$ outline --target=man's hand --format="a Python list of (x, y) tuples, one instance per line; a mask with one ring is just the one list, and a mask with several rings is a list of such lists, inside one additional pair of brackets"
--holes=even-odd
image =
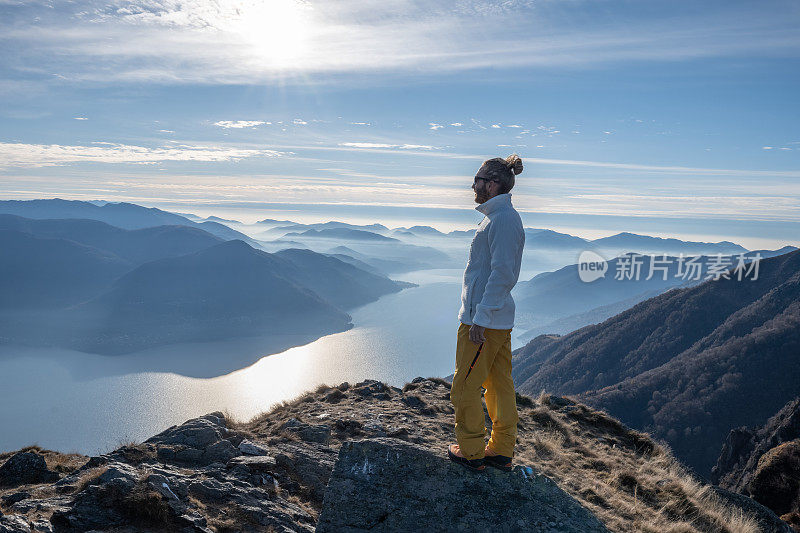
[(473, 324), (470, 328), (469, 333), (469, 337), (472, 342), (476, 344), (480, 344), (485, 342), (484, 332), (485, 328), (479, 325)]

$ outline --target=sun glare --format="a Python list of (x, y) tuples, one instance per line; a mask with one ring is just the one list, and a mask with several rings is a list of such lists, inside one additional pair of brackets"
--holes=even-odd
[(265, 2), (247, 2), (237, 6), (236, 15), (231, 20), (227, 30), (241, 38), (244, 45), (249, 47), (256, 60), (267, 67), (284, 69), (291, 68), (308, 50), (310, 31), (312, 23), (311, 14), (311, 7), (296, 0), (270, 0)]

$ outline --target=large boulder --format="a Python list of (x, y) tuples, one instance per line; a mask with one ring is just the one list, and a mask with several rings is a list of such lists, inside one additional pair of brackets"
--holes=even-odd
[(517, 466), (510, 474), (487, 468), (486, 472), (474, 473), (423, 447), (394, 438), (375, 438), (346, 442), (342, 445), (326, 490), (317, 528), (318, 532), (393, 531), (477, 531), (508, 532), (524, 530), (534, 532), (587, 533), (608, 531), (594, 515), (556, 485), (552, 480), (528, 467)]
[(31, 533), (31, 528), (27, 520), (23, 516), (14, 515), (4, 516), (0, 515), (0, 533)]
[(56, 481), (60, 478), (57, 473), (49, 470), (43, 457), (35, 452), (18, 452), (9, 458), (0, 468), (0, 486), (14, 486), (26, 484), (45, 483)]
[(761, 458), (771, 450), (783, 443), (800, 438), (800, 397), (789, 402), (767, 421), (763, 427), (750, 429), (746, 428), (739, 428), (732, 430), (726, 440), (717, 463), (712, 472), (712, 482), (726, 489), (750, 496), (749, 487), (758, 468)]
[(149, 439), (144, 443), (155, 446), (158, 459), (163, 462), (187, 465), (207, 465), (215, 463), (225, 463), (231, 459), (243, 453), (235, 446), (243, 440), (230, 433), (223, 413), (216, 412), (198, 418), (192, 419), (180, 425), (171, 427), (159, 434)]
[(800, 512), (800, 438), (782, 444), (771, 449), (759, 459), (758, 464), (748, 488), (753, 499), (771, 508), (779, 515)]

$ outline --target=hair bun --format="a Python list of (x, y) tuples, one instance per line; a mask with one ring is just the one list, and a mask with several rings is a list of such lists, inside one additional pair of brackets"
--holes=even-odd
[(512, 154), (505, 159), (506, 164), (510, 170), (512, 170), (513, 174), (516, 175), (520, 174), (523, 170), (523, 164), (521, 158), (516, 154)]

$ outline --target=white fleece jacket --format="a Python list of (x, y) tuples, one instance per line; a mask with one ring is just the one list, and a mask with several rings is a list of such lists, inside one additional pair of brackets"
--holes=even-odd
[(511, 193), (497, 195), (474, 208), (485, 215), (478, 227), (470, 247), (469, 257), (464, 274), (459, 315), (459, 321), (468, 325), (476, 324), (491, 329), (512, 329), (514, 324), (515, 304), (510, 292), (519, 278), (525, 236), (521, 218), (511, 203)]

